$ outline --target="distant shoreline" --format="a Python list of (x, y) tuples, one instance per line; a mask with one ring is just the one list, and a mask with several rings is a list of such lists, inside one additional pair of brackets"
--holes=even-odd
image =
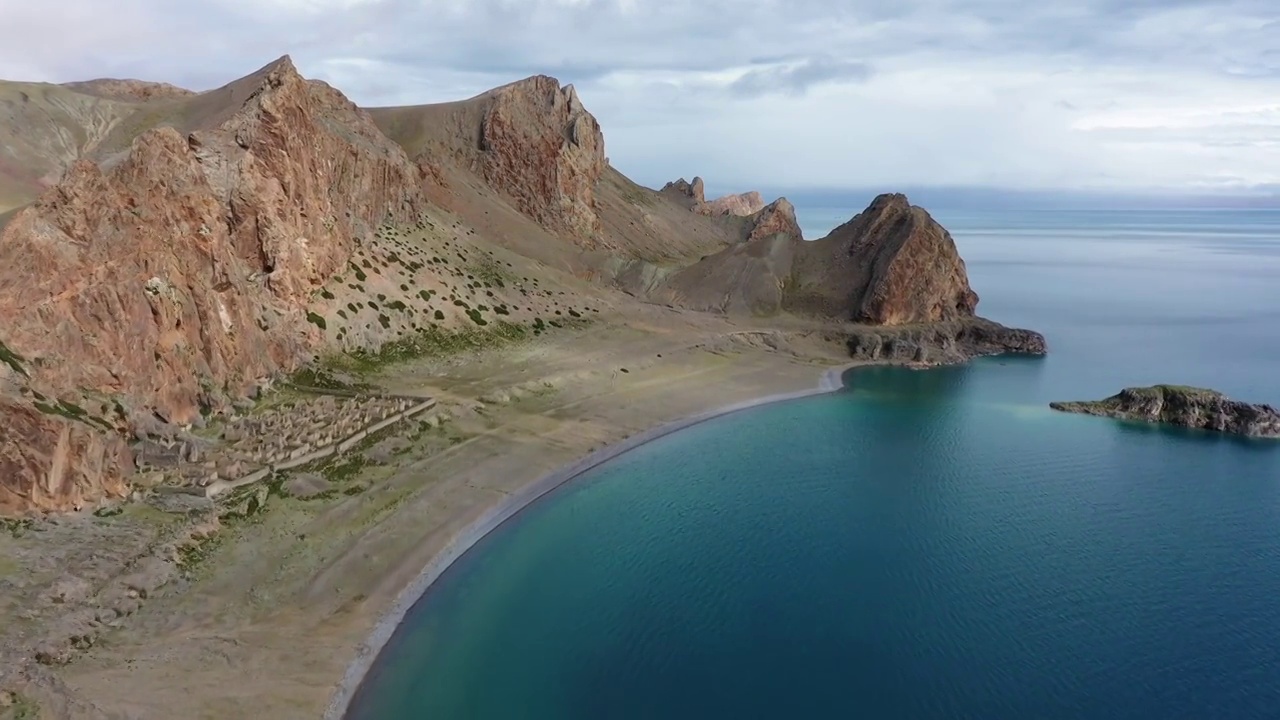
[(379, 618), (367, 640), (360, 645), (331, 698), (323, 717), (327, 720), (342, 720), (346, 717), (350, 704), (381, 652), (412, 608), (449, 567), (483, 538), (541, 498), (591, 470), (619, 456), (665, 436), (714, 419), (742, 411), (793, 400), (833, 393), (843, 389), (842, 375), (849, 369), (875, 363), (855, 362), (829, 368), (823, 372), (816, 387), (804, 390), (770, 395), (724, 406), (659, 425), (594, 451), (587, 456), (545, 475), (490, 509), (451, 540), (396, 597), (390, 608)]

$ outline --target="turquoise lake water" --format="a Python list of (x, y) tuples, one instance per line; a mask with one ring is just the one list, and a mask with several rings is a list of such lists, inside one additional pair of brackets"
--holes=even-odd
[[(416, 605), (377, 662), (350, 709), (353, 720), (428, 718), (922, 718), (926, 719), (1273, 718), (1280, 716), (1280, 445), (1054, 413), (1049, 400), (1103, 397), (1125, 385), (1161, 382), (1209, 385), (1246, 400), (1280, 402), (1280, 211), (934, 213), (956, 236), (986, 317), (1044, 331), (1052, 349), (1048, 358), (993, 358), (926, 372), (876, 367), (848, 373), (842, 393), (769, 406), (712, 420), (629, 452), (534, 505), (476, 545)], [(801, 219), (822, 226), (821, 210), (800, 208)]]

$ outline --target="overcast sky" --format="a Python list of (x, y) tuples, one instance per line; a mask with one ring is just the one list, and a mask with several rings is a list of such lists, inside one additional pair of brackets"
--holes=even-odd
[(9, 29), (0, 50), (0, 78), (57, 81), (109, 76), (164, 80), (197, 90), (215, 87), (289, 52), (304, 75), (329, 81), (362, 105), (410, 104), (455, 99), (541, 72), (575, 84), (585, 104), (602, 123), (612, 164), (646, 185), (698, 173), (716, 190), (789, 187), (995, 186), (1013, 188), (1090, 188), (1167, 191), (1280, 187), (1280, 1), (1274, 0), (967, 0), (395, 0), (0, 0), (0, 22)]

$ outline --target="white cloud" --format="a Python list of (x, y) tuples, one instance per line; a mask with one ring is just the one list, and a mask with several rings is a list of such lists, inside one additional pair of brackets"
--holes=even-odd
[(202, 89), (231, 80), (287, 51), (305, 74), (329, 81), (363, 104), (402, 104), (457, 99), (538, 72), (575, 83), (585, 103), (601, 119), (613, 164), (650, 185), (681, 175), (702, 174), (714, 187), (989, 185), (1022, 188), (1164, 188), (1238, 187), (1280, 183), (1280, 12), (1271, 0), (1092, 0), (1034, 6), (1018, 0), (925, 0), (893, 4), (869, 0), (260, 0), (212, 0), (180, 6), (164, 0), (43, 0), (0, 0), (0, 18), (25, 29), (0, 48), (0, 72), (16, 79), (67, 80), (106, 75), (154, 78)]

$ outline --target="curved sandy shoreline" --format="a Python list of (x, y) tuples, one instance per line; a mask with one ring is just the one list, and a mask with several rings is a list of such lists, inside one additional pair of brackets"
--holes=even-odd
[(831, 393), (841, 389), (843, 372), (862, 363), (852, 363), (828, 369), (821, 376), (816, 388), (766, 396), (725, 406), (659, 425), (602, 448), (531, 483), (488, 511), (451, 540), (396, 597), (392, 605), (379, 619), (369, 637), (357, 650), (355, 659), (350, 663), (330, 701), (323, 716), (325, 720), (343, 720), (354, 696), (379, 654), (412, 607), (447, 569), (482, 538), (540, 498), (588, 471), (622, 454), (662, 437), (715, 418), (745, 410), (789, 400)]

